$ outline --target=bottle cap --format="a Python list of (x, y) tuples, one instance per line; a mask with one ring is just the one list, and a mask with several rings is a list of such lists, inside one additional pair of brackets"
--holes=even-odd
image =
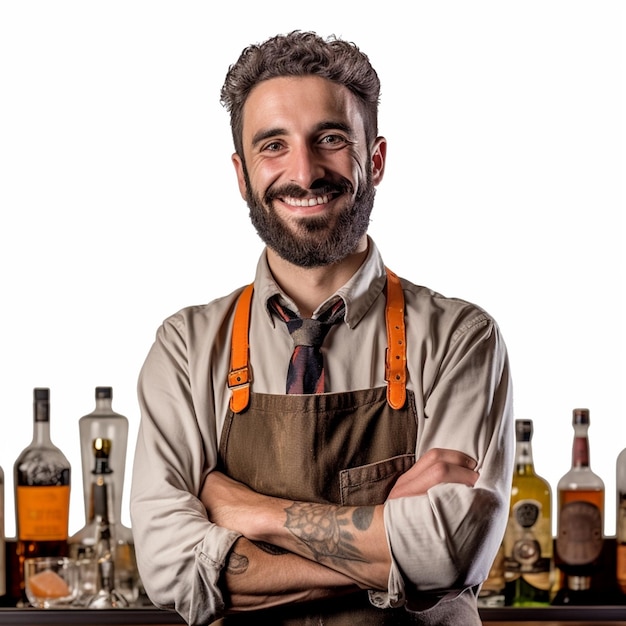
[(583, 408), (577, 408), (573, 410), (573, 414), (572, 425), (589, 425), (590, 419), (589, 409)]
[(98, 386), (95, 390), (95, 395), (96, 399), (112, 399), (112, 387)]
[(516, 433), (516, 440), (526, 442), (531, 440), (533, 432), (533, 425), (532, 420), (517, 419), (515, 423)]
[(49, 395), (50, 391), (49, 388), (34, 388), (34, 401), (37, 402), (45, 401), (49, 401)]

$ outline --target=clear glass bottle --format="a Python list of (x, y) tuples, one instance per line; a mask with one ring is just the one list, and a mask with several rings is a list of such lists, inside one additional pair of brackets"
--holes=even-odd
[[(94, 593), (98, 571), (96, 551), (100, 528), (103, 523), (101, 518), (106, 515), (107, 532), (115, 558), (115, 584), (117, 591), (121, 592), (129, 603), (134, 603), (138, 595), (138, 577), (133, 543), (123, 531), (125, 527), (114, 521), (108, 512), (113, 510), (115, 484), (114, 477), (115, 473), (108, 464), (112, 450), (112, 443), (109, 439), (96, 438), (92, 443), (93, 470), (92, 471), (87, 524), (68, 539), (70, 555), (77, 559), (82, 573), (81, 584), (81, 600), (85, 600)], [(105, 510), (100, 501), (104, 496), (107, 500)]]
[(626, 448), (619, 453), (616, 463), (616, 479), (617, 509), (616, 536), (617, 552), (616, 559), (617, 563), (616, 570), (616, 576), (618, 585), (622, 592), (626, 594)]
[(92, 468), (90, 483), (87, 519), (86, 524), (77, 532), (68, 539), (69, 555), (78, 562), (80, 577), (80, 587), (76, 605), (83, 605), (96, 591), (97, 570), (96, 557), (96, 545), (98, 533), (98, 522), (96, 518), (97, 498), (101, 497), (98, 492), (106, 485), (107, 511), (112, 509), (112, 472), (109, 466), (109, 456), (111, 443), (109, 439), (95, 438), (92, 443)]
[(505, 553), (504, 567), (506, 584), (505, 595), (505, 604), (512, 606), (546, 606), (550, 604), (553, 579), (552, 495), (549, 483), (535, 472), (532, 450), (533, 420), (516, 420), (516, 452), (508, 521), (504, 539)]
[[(114, 528), (109, 519), (109, 501), (108, 482), (106, 478), (107, 472), (102, 472), (94, 483), (94, 489), (93, 493), (95, 530), (94, 556), (96, 568), (96, 591), (86, 603), (87, 608), (97, 609), (118, 608), (124, 608), (129, 606), (129, 602), (115, 587), (115, 573), (116, 545), (114, 537)], [(106, 441), (100, 450), (107, 448), (106, 456), (108, 459), (108, 446), (110, 442)]]
[(93, 468), (93, 460), (92, 443), (97, 438), (110, 440), (112, 447), (110, 459), (110, 467), (114, 471), (113, 478), (114, 489), (112, 518), (117, 524), (122, 522), (121, 516), (128, 434), (128, 418), (112, 410), (112, 387), (95, 387), (95, 399), (96, 405), (93, 411), (79, 419), (79, 430), (85, 514), (85, 522), (89, 519), (91, 476)]
[(115, 526), (116, 556), (116, 586), (127, 598), (132, 603), (137, 599), (139, 586), (133, 535), (131, 529), (124, 525), (122, 518), (122, 504), (128, 435), (128, 420), (125, 416), (114, 411), (112, 407), (113, 387), (99, 386), (95, 388), (95, 410), (79, 419), (79, 433), (81, 445), (81, 455), (85, 512), (85, 521), (89, 520), (89, 506), (91, 475), (93, 464), (92, 442), (97, 438), (110, 440), (111, 444), (109, 467), (112, 471), (110, 488), (112, 505), (109, 509), (111, 524)]
[(14, 477), (17, 545), (16, 549), (19, 562), (19, 575), (23, 590), (23, 558), (37, 556), (66, 556), (67, 550), (69, 517), (71, 468), (69, 462), (61, 450), (52, 443), (50, 436), (50, 393), (48, 388), (35, 388), (33, 406), (34, 420), (32, 441), (19, 455), (14, 464)]
[(572, 423), (574, 430), (571, 468), (559, 481), (557, 487), (558, 496), (557, 527), (555, 562), (564, 575), (562, 590), (569, 592), (585, 592), (590, 590), (593, 576), (597, 571), (603, 549), (604, 511), (605, 487), (602, 479), (591, 470), (588, 433), (590, 418), (589, 409), (574, 409)]

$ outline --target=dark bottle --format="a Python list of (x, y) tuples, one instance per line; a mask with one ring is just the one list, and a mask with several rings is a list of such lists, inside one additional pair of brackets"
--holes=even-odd
[[(110, 523), (109, 512), (110, 508), (108, 486), (106, 478), (106, 472), (102, 472), (95, 481), (93, 492), (95, 532), (95, 541), (93, 549), (93, 557), (96, 570), (96, 591), (86, 602), (87, 608), (99, 609), (128, 607), (129, 603), (126, 599), (115, 587), (115, 574), (116, 544), (114, 536), (114, 526)], [(105, 440), (106, 456), (100, 457), (108, 459), (109, 440)], [(99, 447), (97, 442), (103, 442), (97, 439), (94, 443), (95, 450)]]
[(574, 409), (573, 416), (574, 439), (573, 444), (571, 469), (558, 481), (557, 530), (555, 561), (564, 578), (559, 594), (560, 602), (575, 602), (573, 597), (577, 594), (581, 598), (591, 589), (592, 577), (597, 573), (603, 548), (604, 508), (605, 487), (602, 479), (591, 470), (590, 463), (588, 432), (590, 422), (589, 409)]
[(50, 437), (50, 394), (48, 388), (34, 388), (34, 408), (33, 440), (20, 454), (14, 464), (14, 476), (17, 544), (16, 550), (19, 561), (20, 584), (23, 589), (23, 560), (28, 557), (41, 556), (66, 556), (69, 520), (70, 488), (71, 467), (67, 459), (60, 449), (53, 444)]
[(616, 546), (617, 551), (616, 558), (616, 577), (618, 585), (622, 593), (626, 594), (626, 448), (624, 448), (618, 456), (616, 463), (616, 493), (617, 497)]
[(2, 468), (0, 466), (0, 605), (4, 604), (1, 599), (5, 598), (7, 592), (6, 579), (6, 573), (7, 569), (6, 564), (6, 549), (5, 536), (4, 513), (4, 473)]

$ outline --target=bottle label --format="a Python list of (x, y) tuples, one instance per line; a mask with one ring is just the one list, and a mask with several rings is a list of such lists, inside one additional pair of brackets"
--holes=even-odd
[(18, 539), (29, 541), (48, 541), (65, 540), (68, 536), (70, 485), (63, 486), (17, 486), (16, 491), (16, 500)]
[(534, 586), (541, 588), (548, 588), (550, 584), (549, 576), (551, 569), (551, 552), (550, 547), (552, 540), (548, 518), (542, 518), (542, 506), (537, 500), (526, 499), (519, 501), (512, 507), (505, 537), (506, 554), (505, 565), (507, 580), (512, 580), (523, 574), (526, 579), (530, 574), (537, 575), (532, 577)]
[(562, 561), (570, 565), (582, 565), (591, 563), (600, 556), (603, 543), (602, 514), (599, 508), (590, 502), (582, 501), (573, 501), (564, 505), (560, 511), (559, 530), (556, 542), (557, 551)]

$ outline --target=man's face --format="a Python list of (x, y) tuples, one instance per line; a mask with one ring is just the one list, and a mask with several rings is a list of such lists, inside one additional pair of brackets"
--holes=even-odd
[(259, 84), (251, 92), (244, 106), (242, 135), (243, 155), (233, 155), (241, 193), (249, 207), (252, 222), (264, 242), (282, 258), (298, 266), (307, 267), (327, 265), (343, 259), (364, 243), (374, 199), (375, 186), (382, 180), (386, 147), (383, 138), (378, 138), (371, 147), (366, 144), (363, 120), (356, 99), (347, 88), (319, 76), (273, 78)]

